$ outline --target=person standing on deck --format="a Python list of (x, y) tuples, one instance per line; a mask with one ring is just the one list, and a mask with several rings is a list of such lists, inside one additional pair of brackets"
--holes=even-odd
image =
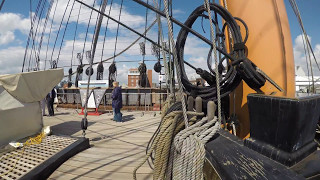
[(122, 122), (122, 112), (121, 114), (120, 110), (122, 107), (122, 91), (120, 86), (119, 88), (119, 82), (113, 82), (113, 86), (114, 88), (112, 92), (112, 105), (114, 116), (114, 120), (117, 122)]
[(48, 92), (48, 94), (46, 98), (47, 103), (47, 107), (49, 115), (50, 116), (54, 116), (54, 110), (53, 106), (54, 102), (54, 98), (56, 97), (56, 93), (54, 89), (54, 87), (49, 94)]

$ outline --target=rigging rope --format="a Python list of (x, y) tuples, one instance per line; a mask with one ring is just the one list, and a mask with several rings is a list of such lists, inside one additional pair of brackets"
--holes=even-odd
[[(119, 25), (120, 25), (118, 22), (117, 26), (116, 36), (114, 49), (114, 53), (113, 58), (114, 56), (112, 63), (109, 67), (109, 87), (113, 87), (113, 83), (116, 79), (117, 74), (117, 70), (115, 62), (117, 46), (117, 44), (119, 33)], [(122, 10), (123, 6), (123, 0), (121, 0), (120, 10), (118, 18), (118, 21), (120, 21), (121, 17)]]
[(48, 20), (49, 20), (49, 16), (51, 12), (54, 2), (54, 0), (51, 0), (51, 2), (49, 6), (48, 11), (46, 16), (44, 25), (41, 36), (40, 43), (38, 49), (38, 55), (36, 56), (40, 57), (40, 54), (42, 45), (43, 39), (46, 29)]
[[(96, 28), (95, 27), (95, 32), (92, 44), (92, 64), (95, 56), (96, 48), (100, 31), (103, 18), (103, 15), (99, 14), (98, 15), (99, 19), (97, 19)], [(103, 72), (104, 70), (102, 62), (101, 61), (97, 67), (97, 74), (96, 79), (98, 80), (102, 80), (103, 78)], [(101, 6), (100, 10), (101, 12), (105, 12), (105, 9), (107, 5), (107, 0), (104, 0), (102, 5)]]
[[(100, 61), (103, 62), (108, 62), (110, 60), (114, 59), (114, 58), (119, 56), (125, 52), (138, 42), (143, 36), (140, 36), (128, 46), (120, 52), (118, 53), (114, 56), (114, 55), (108, 58), (105, 58), (107, 59)], [(147, 31), (149, 31), (153, 26), (156, 22), (156, 20), (154, 20), (152, 24), (148, 27)], [(101, 63), (99, 62), (94, 62), (93, 65)], [(89, 64), (83, 64), (83, 66), (87, 65)]]
[(1, 10), (4, 4), (5, 0), (2, 0), (1, 4), (0, 5), (0, 13), (1, 11)]
[(181, 81), (181, 77), (180, 70), (178, 63), (178, 59), (173, 34), (172, 22), (170, 20), (168, 9), (168, 4), (167, 0), (164, 0), (165, 11), (168, 28), (169, 36), (170, 34), (170, 39), (172, 46), (173, 57), (174, 56), (173, 60), (176, 67), (177, 76), (179, 89), (180, 96), (182, 104), (183, 115), (186, 128), (187, 126), (188, 128), (188, 121), (186, 111), (186, 106), (184, 94), (183, 89), (183, 85)]
[[(65, 27), (62, 37), (62, 40), (61, 41), (59, 50), (57, 59), (57, 63), (58, 63), (60, 55), (62, 48), (62, 47), (64, 40), (65, 34), (68, 27), (70, 18), (73, 11), (74, 5), (75, 5), (75, 1), (74, 0), (68, 17)], [(69, 5), (67, 5), (66, 10), (68, 6)], [(63, 19), (62, 20), (63, 22)]]
[[(77, 33), (79, 20), (80, 14), (82, 8), (82, 4), (80, 4), (80, 5), (77, 17), (76, 25), (74, 33), (74, 36), (72, 48), (71, 63), (71, 71), (72, 73), (72, 68), (74, 53), (75, 40)], [(79, 76), (81, 76), (82, 71), (83, 73), (82, 61), (81, 61), (77, 68), (76, 73), (75, 86), (78, 87)], [(71, 82), (71, 77), (73, 73), (71, 74), (69, 73), (70, 80)]]
[[(102, 51), (101, 60), (101, 64), (103, 60), (104, 51), (105, 43), (108, 27), (108, 26), (110, 18), (108, 18), (107, 21), (105, 29), (104, 37)], [(108, 16), (110, 16), (112, 4), (113, 4), (113, 0), (111, 0), (111, 2), (109, 6), (109, 9)]]
[[(118, 37), (119, 33), (119, 25), (120, 25), (118, 22), (117, 26), (116, 37), (115, 42), (114, 53), (114, 57), (113, 62), (115, 62), (115, 57), (117, 46)], [(120, 10), (118, 18), (118, 21), (120, 21), (121, 17), (122, 10), (123, 4), (123, 0), (121, 0)]]
[[(34, 51), (35, 59), (35, 69), (33, 70), (39, 70), (39, 60), (40, 60), (36, 53), (35, 44), (38, 41), (36, 40), (39, 28), (39, 23), (40, 25), (42, 21), (40, 21), (43, 14), (45, 5), (46, 5), (47, 1), (45, 1), (42, 5), (40, 12), (40, 16), (39, 14), (36, 27), (36, 30), (34, 34), (32, 31), (32, 46), (30, 55), (29, 60), (29, 62), (32, 61), (32, 55)], [(38, 2), (41, 3), (41, 1)], [(32, 65), (31, 67), (33, 67)]]
[(45, 65), (44, 69), (46, 69), (47, 56), (48, 54), (49, 43), (51, 36), (52, 28), (56, 12), (57, 7), (59, 0), (57, 0), (56, 3), (55, 8), (53, 14), (53, 16), (51, 22), (50, 30), (48, 39), (47, 44), (46, 54), (45, 61)]
[[(81, 60), (83, 60), (84, 53), (86, 45), (87, 38), (90, 25), (92, 17), (93, 11), (94, 10), (91, 10), (89, 19), (86, 31), (85, 39), (84, 41), (83, 48), (81, 56)], [(92, 7), (94, 7), (96, 2), (96, 0), (94, 0)], [(89, 60), (89, 65), (92, 64), (93, 60), (92, 62), (90, 58)]]
[[(33, 18), (32, 17), (32, 5), (31, 0), (30, 1), (30, 17), (31, 27), (29, 32), (28, 39), (27, 41), (25, 50), (23, 63), (22, 68), (22, 73), (24, 70), (24, 68), (27, 54), (30, 41), (32, 33), (33, 33), (33, 24), (36, 18), (36, 16), (38, 13), (39, 8), (40, 4), (40, 0), (38, 4), (35, 12)], [(30, 60), (29, 63), (28, 70), (30, 66)]]
[[(320, 71), (320, 68), (315, 55), (309, 39), (303, 24), (300, 12), (299, 11), (298, 7), (295, 0), (289, 0), (289, 1), (294, 12), (298, 20), (300, 27), (301, 30), (303, 34), (303, 38), (306, 42), (307, 46), (306, 47), (308, 53), (306, 53), (306, 59), (308, 55), (309, 59), (310, 67), (312, 77), (313, 93), (315, 92), (314, 82), (314, 78), (313, 74), (312, 65), (310, 54), (310, 51), (313, 56), (314, 60), (319, 71)], [(309, 82), (309, 78), (308, 76), (308, 80)], [(309, 69), (308, 72), (309, 74)], [(304, 51), (306, 52), (306, 50)], [(308, 66), (308, 63), (307, 64)]]
[[(218, 118), (220, 124), (221, 122), (221, 105), (220, 88), (220, 84), (218, 68), (217, 52), (216, 47), (216, 43), (214, 33), (214, 29), (213, 24), (211, 18), (211, 11), (210, 7), (209, 0), (203, 0), (205, 1), (205, 5), (207, 9), (207, 11), (209, 18), (208, 18), (210, 23), (210, 27), (212, 40), (212, 46), (214, 54), (215, 65), (215, 69), (216, 85), (217, 93), (218, 111)], [(225, 128), (226, 128), (226, 124), (224, 123)]]
[[(52, 60), (55, 49), (55, 48), (59, 35), (62, 25), (66, 12), (68, 8), (67, 7), (69, 6), (70, 0), (68, 0), (67, 6), (63, 14), (62, 19), (60, 23), (56, 37), (53, 48), (51, 55), (51, 59), (50, 60), (52, 68), (54, 68), (52, 64), (53, 62), (53, 60)], [(56, 64), (58, 63), (58, 59), (57, 58)]]

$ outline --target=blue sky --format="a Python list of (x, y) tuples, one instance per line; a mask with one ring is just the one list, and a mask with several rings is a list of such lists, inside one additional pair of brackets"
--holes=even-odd
[[(29, 1), (14, 0), (6, 1), (0, 14), (0, 22), (2, 26), (0, 29), (0, 55), (2, 58), (0, 61), (0, 74), (13, 73), (17, 73), (21, 71), (22, 62), (30, 26), (29, 13), (30, 6)], [(78, 64), (75, 54), (82, 51), (83, 43), (87, 22), (90, 12), (88, 9), (81, 17), (84, 22), (80, 25), (76, 36), (74, 57), (71, 57), (71, 52), (74, 36), (75, 21), (77, 8), (71, 13), (71, 19), (73, 18), (66, 31), (65, 39), (62, 43), (61, 54), (58, 66), (66, 66), (65, 73), (69, 68), (71, 58), (74, 66)], [(320, 19), (320, 0), (296, 0), (299, 7), (305, 28), (311, 40), (312, 45), (316, 53), (320, 60)], [(144, 29), (146, 9), (132, 1), (124, 0), (123, 20), (132, 27), (142, 33)], [(305, 68), (304, 57), (301, 46), (301, 41), (298, 37), (301, 33), (295, 16), (290, 6), (288, 0), (284, 0), (287, 10), (290, 25), (296, 64)], [(194, 8), (202, 4), (202, 1), (186, 0), (178, 0), (174, 1), (173, 8), (174, 17), (183, 23)], [(203, 63), (206, 57), (207, 49), (203, 47), (203, 43), (194, 41), (193, 43), (189, 43), (186, 48), (195, 49), (196, 53), (186, 53), (186, 59), (192, 63)], [(109, 44), (106, 44), (103, 59), (113, 55), (116, 30), (117, 25), (110, 22), (110, 28), (107, 33), (107, 40)], [(117, 48), (119, 52), (136, 39), (137, 37), (123, 28), (120, 28)], [(143, 59), (139, 52), (139, 45), (135, 45), (124, 54), (116, 58), (116, 61), (132, 60), (137, 61)], [(128, 69), (139, 66), (137, 62), (133, 63), (118, 63), (118, 77), (121, 82), (126, 83), (126, 74)], [(58, 31), (60, 21), (58, 18), (54, 20), (53, 28), (49, 46), (49, 50), (52, 50), (53, 43)], [(46, 49), (49, 32), (46, 30), (43, 46), (40, 53), (40, 59), (47, 55), (50, 59), (51, 51), (47, 54)], [(101, 59), (102, 45), (104, 29), (100, 33), (99, 44), (97, 48), (96, 62)], [(61, 42), (61, 36), (66, 24), (64, 23), (58, 37), (56, 48), (53, 54), (52, 59), (56, 58)], [(60, 0), (58, 6), (58, 12), (56, 16), (62, 18), (64, 6), (66, 7), (67, 0)], [(146, 35), (157, 42), (157, 26), (155, 26)], [(89, 29), (89, 39), (87, 42), (85, 52), (90, 45), (93, 32), (95, 19), (94, 19)], [(115, 18), (119, 13), (119, 8), (120, 0), (114, 0), (114, 9), (112, 14)], [(155, 59), (151, 54), (151, 46), (147, 43), (146, 48), (147, 54), (145, 59)], [(148, 25), (154, 20), (154, 13), (149, 12)], [(34, 13), (38, 0), (32, 0)], [(147, 65), (149, 69), (153, 68), (154, 62), (148, 62)], [(180, 28), (174, 25), (174, 32), (176, 36)], [(188, 74), (194, 74), (193, 70), (187, 69)], [(196, 30), (202, 32), (201, 26), (197, 26)], [(84, 1), (92, 4), (93, 0), (88, 0)], [(156, 73), (154, 73), (154, 81), (157, 81)], [(105, 64), (105, 70), (108, 68), (109, 64)], [(44, 68), (44, 63), (42, 63), (40, 68)], [(107, 78), (107, 71), (103, 75)], [(162, 27), (166, 28), (165, 22)], [(190, 42), (195, 39), (189, 38)], [(196, 56), (200, 54), (205, 54), (202, 56)], [(165, 35), (168, 32), (164, 30)], [(83, 63), (87, 63), (85, 59)], [(68, 10), (66, 17), (68, 16)]]

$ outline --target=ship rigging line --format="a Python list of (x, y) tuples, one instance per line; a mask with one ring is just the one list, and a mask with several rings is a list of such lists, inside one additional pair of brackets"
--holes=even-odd
[[(119, 33), (119, 28), (120, 24), (118, 23), (117, 27), (116, 36), (115, 43), (114, 52), (114, 56), (113, 63), (115, 61), (115, 57), (117, 46), (118, 37)], [(118, 18), (119, 23), (120, 22), (122, 10), (123, 2), (123, 0), (121, 0), (120, 10)]]
[[(131, 31), (138, 35), (143, 37), (144, 38), (148, 41), (157, 46), (160, 48), (162, 48), (162, 46), (155, 42), (149, 38), (140, 33), (121, 22), (94, 8), (83, 2), (79, 0), (74, 0), (93, 10), (109, 18), (113, 21), (117, 23)], [(181, 22), (177, 20), (172, 17), (170, 17), (170, 20), (178, 25), (182, 28), (188, 30), (186, 31), (190, 32), (208, 44), (211, 45), (212, 42), (211, 41), (195, 31), (191, 28), (186, 26), (186, 25)], [(166, 17), (164, 13), (163, 12), (158, 10), (152, 6), (143, 2), (144, 1), (136, 0), (132, 0), (142, 5), (155, 12), (164, 17)], [(218, 47), (217, 46), (217, 50), (223, 54), (228, 58), (232, 60), (235, 60), (235, 58), (224, 51)], [(165, 51), (172, 53), (165, 47), (163, 47)]]
[[(136, 42), (141, 38), (143, 37), (144, 38), (151, 43), (155, 45), (160, 48), (162, 48), (167, 52), (171, 54), (172, 54), (170, 50), (165, 47), (161, 45), (160, 45), (154, 41), (140, 33), (121, 22), (94, 8), (86, 4), (79, 0), (74, 0), (93, 10), (107, 17), (113, 21), (119, 24), (129, 30), (140, 36), (132, 45), (133, 46), (135, 42)], [(185, 61), (183, 62), (187, 64), (187, 65), (194, 69), (197, 69), (189, 63)], [(112, 57), (107, 59), (102, 62), (105, 62), (109, 60), (114, 58), (115, 56)], [(235, 59), (228, 54), (226, 56), (231, 58), (229, 59)], [(191, 28), (187, 27), (187, 29), (190, 29), (190, 32), (193, 31)], [(156, 19), (152, 24), (153, 26), (156, 22)], [(122, 53), (126, 51), (126, 50), (130, 48), (129, 46), (128, 48), (123, 51)], [(94, 63), (92, 64), (98, 64), (98, 62)], [(88, 65), (86, 64), (85, 64), (83, 65)], [(151, 29), (151, 26), (150, 27)], [(218, 50), (218, 47), (217, 48)]]
[(0, 7), (0, 13), (1, 11), (1, 10), (4, 4), (5, 0), (2, 0)]
[[(101, 62), (106, 63), (106, 62), (109, 63), (108, 61), (114, 59), (114, 57), (115, 57), (119, 56), (125, 52), (138, 42), (142, 37), (143, 36), (140, 36), (128, 46), (120, 52), (118, 53), (114, 56), (112, 56), (106, 59), (101, 61)], [(154, 20), (152, 24), (147, 28), (147, 31), (149, 31), (153, 26), (156, 22), (158, 20)], [(82, 66), (85, 66), (90, 64), (82, 64)], [(97, 64), (100, 62), (96, 62), (94, 63), (93, 64), (93, 65)], [(72, 75), (76, 73), (77, 72), (73, 72)], [(67, 77), (67, 75), (63, 76), (66, 77)]]
[[(51, 68), (56, 68), (53, 66), (55, 66), (52, 59), (53, 57), (53, 53), (54, 55), (55, 48), (59, 35), (62, 25), (66, 12), (68, 8), (67, 7), (69, 6), (70, 0), (68, 0), (67, 6), (63, 14), (62, 19), (60, 23), (60, 24), (56, 37), (53, 48), (51, 55), (51, 59), (50, 60), (51, 64)], [(57, 58), (56, 64), (58, 63), (58, 59)]]
[[(32, 19), (31, 11), (32, 13), (32, 5), (31, 0), (30, 1), (30, 17), (31, 27), (29, 32), (28, 39), (27, 41), (25, 50), (23, 63), (22, 68), (22, 73), (24, 70), (24, 68), (27, 54), (30, 41), (32, 33), (33, 33), (33, 24), (35, 20), (36, 16), (38, 13), (39, 8), (40, 4), (40, 0), (38, 4), (34, 15)], [(29, 67), (30, 65), (30, 60), (29, 62)]]
[[(82, 52), (81, 57), (82, 62), (83, 62), (83, 58), (86, 45), (87, 38), (88, 34), (89, 26), (90, 28), (91, 19), (93, 11), (94, 10), (91, 10), (89, 19), (86, 31), (85, 39)], [(92, 7), (93, 5), (93, 8), (96, 2), (96, 0), (94, 0)], [(90, 66), (90, 61), (92, 60), (89, 60), (89, 64)]]
[[(312, 61), (311, 63), (310, 51), (312, 55), (319, 71), (320, 71), (320, 68), (315, 55), (312, 47), (307, 34), (304, 27), (300, 13), (297, 5), (295, 0), (289, 0), (289, 1), (294, 12), (296, 16), (300, 26), (300, 30), (301, 30), (303, 35), (302, 40), (303, 38), (303, 44), (305, 40), (306, 42), (306, 47), (304, 43), (304, 49), (306, 56), (306, 61), (308, 60), (308, 56), (309, 58), (310, 67), (312, 79), (313, 93), (315, 92), (315, 86), (314, 88), (315, 83), (313, 74)], [(309, 78), (309, 74), (308, 61), (307, 63), (308, 75), (308, 79), (309, 83), (310, 83)], [(309, 89), (310, 87), (310, 85), (309, 84)]]
[[(76, 25), (74, 33), (73, 45), (72, 50), (71, 64), (71, 68), (72, 68), (73, 58), (74, 53), (75, 39), (77, 34), (78, 26), (79, 19), (80, 15), (80, 12), (82, 8), (82, 4), (80, 4), (79, 11), (78, 12)], [(72, 73), (71, 73), (70, 76), (74, 74)]]
[[(61, 41), (59, 50), (57, 60), (57, 65), (59, 60), (59, 59), (62, 48), (62, 44), (63, 44), (66, 31), (68, 27), (71, 14), (72, 14), (75, 2), (74, 0), (68, 17), (65, 28), (64, 29), (63, 36), (62, 34), (62, 39)], [(67, 11), (67, 6), (66, 9)]]
[[(40, 4), (42, 4), (40, 12), (40, 16), (39, 14), (36, 27), (36, 31), (31, 33), (32, 39), (32, 46), (29, 59), (29, 64), (30, 65), (30, 61), (32, 61), (32, 56), (34, 51), (36, 67), (36, 70), (39, 70), (38, 63), (39, 58), (37, 57), (35, 44), (37, 42), (36, 40), (38, 32), (39, 26), (40, 23), (41, 25), (41, 21), (40, 21), (44, 11), (43, 11), (47, 1), (44, 1), (43, 4), (40, 0), (39, 3)], [(30, 66), (29, 67), (30, 70)]]
[[(42, 45), (44, 34), (46, 29), (47, 23), (49, 19), (49, 16), (51, 12), (54, 1), (55, 0), (51, 0), (51, 2), (49, 6), (45, 21), (41, 36), (40, 43), (38, 49), (38, 55), (36, 56), (40, 57), (40, 52)], [(40, 71), (40, 66), (39, 69)]]
[(56, 3), (55, 8), (53, 13), (53, 17), (52, 17), (50, 30), (47, 43), (46, 56), (45, 61), (45, 65), (44, 69), (46, 69), (47, 57), (48, 53), (49, 43), (51, 36), (52, 28), (56, 12), (57, 6), (59, 1), (57, 0)]
[[(102, 63), (103, 61), (104, 50), (106, 37), (109, 23), (109, 19), (108, 17), (107, 21), (104, 34), (104, 38), (103, 42), (102, 53), (100, 62)], [(113, 4), (113, 0), (111, 0), (109, 7), (109, 10), (108, 15), (110, 16), (112, 4)]]

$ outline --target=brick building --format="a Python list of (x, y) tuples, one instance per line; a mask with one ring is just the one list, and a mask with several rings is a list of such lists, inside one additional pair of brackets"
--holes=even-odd
[[(140, 79), (140, 74), (138, 70), (138, 68), (131, 68), (130, 70), (129, 68), (128, 77), (128, 87), (140, 87), (138, 86)], [(150, 85), (152, 85), (152, 70), (147, 70), (147, 77)]]

